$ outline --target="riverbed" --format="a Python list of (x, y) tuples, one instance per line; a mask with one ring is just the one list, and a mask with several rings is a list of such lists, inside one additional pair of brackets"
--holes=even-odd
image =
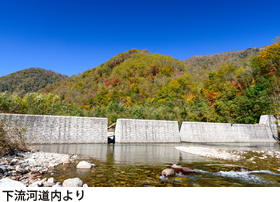
[[(151, 186), (162, 187), (237, 187), (280, 186), (280, 161), (277, 155), (269, 155), (273, 152), (280, 152), (279, 144), (275, 143), (248, 143), (206, 144), (179, 143), (177, 144), (66, 144), (36, 145), (35, 148), (45, 152), (52, 152), (66, 154), (76, 154), (79, 158), (74, 163), (61, 165), (54, 168), (52, 175), (47, 174), (42, 177), (53, 177), (58, 181), (62, 181), (66, 179), (78, 177), (90, 187), (112, 187), (117, 186), (132, 187), (134, 186), (141, 187)], [(215, 148), (229, 152), (234, 154), (242, 151), (244, 158), (237, 161), (215, 159), (188, 153), (174, 149), (179, 146), (183, 146), (209, 148)], [(185, 175), (177, 174), (173, 177), (166, 178), (161, 176), (161, 171), (166, 168), (170, 168), (174, 163), (193, 169), (196, 172)], [(93, 169), (87, 170), (80, 170), (75, 167), (80, 160), (85, 160), (96, 165)]]

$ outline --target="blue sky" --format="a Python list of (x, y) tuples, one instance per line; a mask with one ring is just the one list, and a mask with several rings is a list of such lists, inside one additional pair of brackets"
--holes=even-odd
[(186, 59), (194, 55), (201, 55), (262, 46), (272, 44), (275, 37), (280, 36), (279, 15), (280, 1), (237, 0), (233, 1), (219, 1), (213, 0), (209, 1), (193, 0), (179, 1), (175, 0), (169, 1), (154, 1), (150, 0), (132, 1), (114, 1), (104, 0), (100, 1), (56, 0), (0, 0), (0, 76), (31, 67), (38, 67), (52, 70), (70, 76), (94, 67), (108, 60), (115, 55), (133, 48), (146, 49), (153, 53), (158, 53), (171, 56), (178, 59)]

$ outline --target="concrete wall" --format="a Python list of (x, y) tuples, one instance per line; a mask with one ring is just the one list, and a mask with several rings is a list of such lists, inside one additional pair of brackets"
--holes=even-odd
[(37, 115), (7, 114), (0, 114), (0, 118), (6, 116), (7, 120), (12, 120), (17, 119), (19, 124), (23, 126), (28, 126), (27, 137), (30, 142), (34, 144), (67, 143), (107, 143), (107, 118), (78, 117), (68, 116), (59, 116)]
[(129, 119), (118, 119), (115, 130), (115, 142), (118, 143), (175, 143), (180, 142), (179, 130), (177, 121), (173, 121), (151, 120)]
[(277, 142), (273, 139), (272, 135), (277, 136), (277, 126), (275, 122), (275, 117), (271, 115), (263, 115), (260, 119), (260, 124), (240, 124), (218, 123), (194, 122), (183, 122), (180, 131), (181, 141), (186, 142), (202, 142), (206, 143), (215, 142)]

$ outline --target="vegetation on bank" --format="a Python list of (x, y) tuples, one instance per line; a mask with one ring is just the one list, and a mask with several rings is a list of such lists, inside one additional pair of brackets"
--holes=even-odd
[[(279, 93), (280, 41), (261, 50), (256, 49), (239, 52), (235, 54), (227, 54), (223, 56), (213, 56), (214, 60), (204, 58), (201, 63), (209, 66), (192, 65), (192, 62), (181, 61), (168, 56), (157, 54), (152, 54), (146, 50), (138, 50), (134, 49), (116, 56), (99, 66), (90, 70), (85, 71), (77, 76), (75, 75), (62, 82), (58, 82), (36, 93), (28, 93), (21, 97), (16, 93), (4, 92), (0, 93), (0, 110), (14, 112), (33, 114), (60, 115), (104, 117), (108, 117), (110, 125), (118, 118), (150, 119), (167, 120), (175, 120), (181, 122), (186, 120), (191, 121), (242, 123), (258, 123), (261, 114), (278, 114), (279, 110)], [(215, 63), (218, 57), (220, 63)], [(211, 62), (216, 64), (211, 66)]]
[(1, 157), (7, 154), (14, 154), (14, 152), (24, 151), (28, 151), (27, 140), (26, 135), (27, 127), (19, 126), (17, 120), (16, 120), (9, 122), (5, 117), (1, 119), (0, 120), (0, 157)]

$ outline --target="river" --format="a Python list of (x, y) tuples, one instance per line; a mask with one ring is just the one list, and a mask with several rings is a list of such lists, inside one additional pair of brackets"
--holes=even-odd
[[(205, 144), (179, 143), (177, 144), (66, 144), (36, 145), (35, 147), (41, 151), (68, 154), (75, 154), (79, 156), (77, 162), (67, 165), (60, 165), (54, 168), (54, 172), (53, 176), (47, 175), (43, 177), (53, 177), (58, 181), (62, 181), (68, 178), (78, 177), (89, 186), (105, 187), (122, 186), (132, 186), (181, 187), (231, 187), (280, 186), (280, 160), (274, 155), (262, 160), (261, 152), (280, 151), (279, 143), (251, 143)], [(231, 161), (216, 160), (179, 151), (174, 148), (176, 146), (199, 146), (204, 147), (217, 148), (233, 152), (243, 150), (246, 154), (248, 159), (253, 157), (259, 160), (254, 162), (243, 160), (237, 162)], [(170, 168), (173, 162), (195, 170), (196, 172), (192, 174), (184, 175), (178, 174), (173, 177), (165, 178), (161, 176), (161, 171), (166, 168)], [(80, 160), (86, 160), (97, 165), (92, 170), (77, 170), (76, 165)], [(246, 168), (253, 171), (248, 172), (241, 172), (240, 168)]]

